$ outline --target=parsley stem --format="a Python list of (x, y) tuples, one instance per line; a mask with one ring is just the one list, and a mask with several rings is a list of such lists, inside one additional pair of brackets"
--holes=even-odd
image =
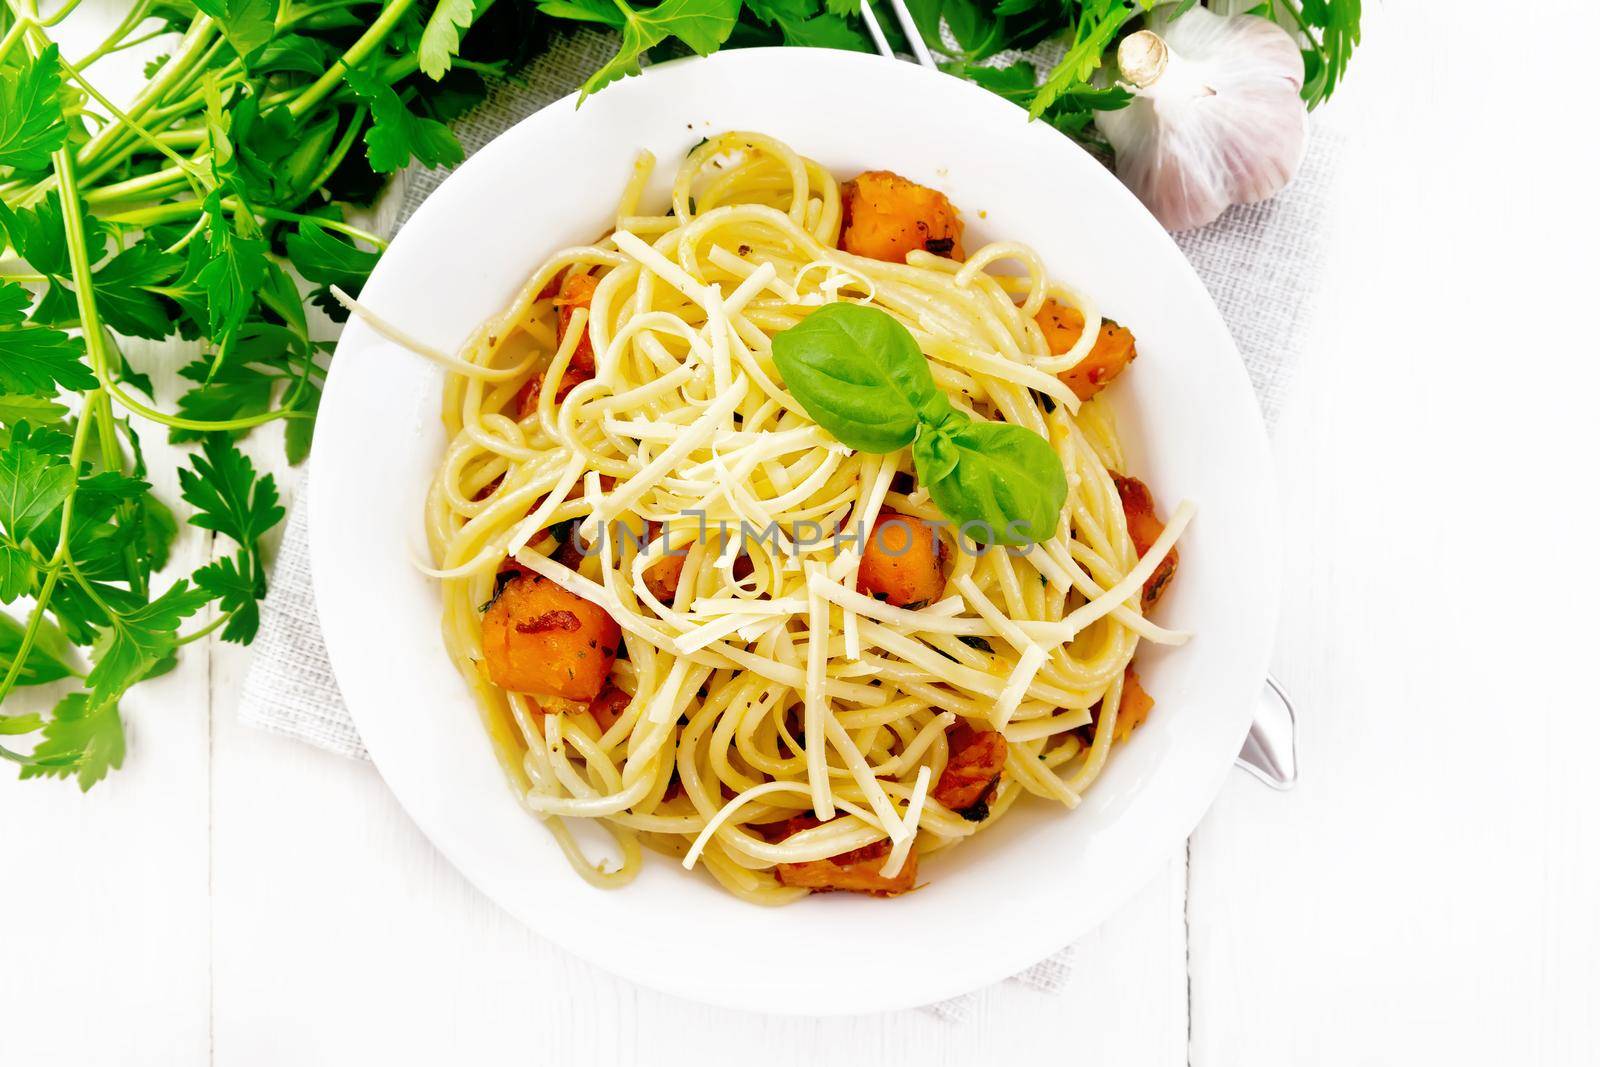
[(203, 195), (199, 186), (204, 180), (195, 166), (162, 142), (135, 119), (124, 113), (105, 97), (83, 76), (78, 68), (62, 58), (57, 61), (73, 81), (112, 115), (126, 131), (153, 147), (156, 151), (170, 159), (189, 181), (197, 196)]
[(1291, 0), (1273, 0), (1273, 6), (1280, 7), (1289, 12), (1294, 21), (1308, 40), (1315, 44), (1317, 43), (1298, 6)]
[(350, 47), (338, 61), (296, 99), (287, 105), (294, 118), (300, 118), (340, 84), (343, 80), (345, 70), (357, 67), (388, 35), (393, 27), (413, 6), (414, 0), (389, 0), (367, 31)]
[[(167, 35), (172, 31), (164, 25), (135, 37), (117, 43), (115, 47), (107, 50), (102, 54), (118, 52), (133, 48), (150, 41)], [(78, 62), (79, 69), (85, 69), (88, 64), (83, 59)]]
[[(220, 203), (223, 208), (231, 212), (240, 212), (248, 207), (251, 213), (265, 219), (295, 222), (307, 222), (319, 227), (341, 233), (354, 239), (366, 241), (382, 251), (388, 247), (388, 242), (379, 235), (341, 221), (303, 213), (256, 205), (244, 205), (235, 197), (224, 197)], [(204, 206), (199, 200), (161, 204), (151, 207), (100, 215), (106, 221), (121, 225), (148, 226), (204, 213)]]
[[(52, 27), (57, 25), (75, 10), (82, 0), (67, 0), (63, 5), (49, 16), (39, 20), (39, 25), (45, 27)], [(145, 5), (141, 4), (137, 6), (141, 8)]]
[[(152, 119), (164, 121), (178, 116), (201, 110), (205, 97), (205, 87), (193, 87), (192, 83), (184, 86), (184, 94), (150, 112)], [(213, 84), (220, 90), (246, 81), (243, 71), (236, 66), (230, 65), (212, 73)]]
[[(96, 414), (102, 463), (106, 470), (119, 474), (126, 474), (125, 458), (117, 435), (113, 412), (107, 394), (99, 393), (93, 398), (98, 410)], [(131, 589), (142, 598), (147, 597), (148, 591), (144, 573), (138, 565), (138, 556), (134, 542), (128, 541), (123, 544), (123, 554)], [(117, 507), (119, 525), (129, 525), (134, 519), (135, 503), (126, 501)]]
[[(71, 462), (75, 483), (81, 462), (87, 428), (99, 416), (109, 416), (109, 409), (102, 395), (109, 379), (106, 339), (96, 303), (91, 257), (88, 252), (82, 202), (79, 197), (75, 169), (75, 153), (70, 147), (64, 146), (52, 153), (53, 167), (63, 194), (60, 198), (63, 230), (85, 346), (101, 387), (86, 394), (73, 444)], [(67, 556), (74, 496), (69, 496), (64, 504), (60, 538), (52, 565), (59, 574), (59, 563)]]
[(160, 131), (156, 134), (157, 138), (167, 145), (174, 147), (197, 148), (205, 143), (205, 131), (195, 128), (179, 128)]
[[(16, 650), (10, 667), (4, 678), (0, 680), (0, 706), (12, 690), (35, 643), (38, 631), (43, 620), (43, 615), (59, 579), (60, 567), (58, 563), (47, 567), (44, 580), (35, 598), (35, 604)], [(16, 758), (1, 748), (0, 754), (8, 758)]]
[[(353, 5), (347, 0), (336, 0), (336, 2), (316, 4), (296, 10), (291, 7), (289, 12), (279, 23), (280, 29), (291, 27), (329, 11), (345, 11)], [(382, 0), (371, 0), (373, 4)]]
[(86, 576), (82, 572), (69, 555), (63, 562), (64, 569), (73, 577), (84, 594), (109, 618), (113, 620), (113, 625), (120, 616), (116, 609), (95, 589), (92, 581)]
[[(207, 220), (202, 213), (186, 233), (163, 251), (167, 254), (173, 254), (181, 251), (204, 230)], [(166, 295), (172, 295), (170, 290)]]
[(83, 194), (84, 202), (96, 204), (125, 199), (156, 199), (177, 191), (185, 184), (182, 174), (174, 168), (167, 168), (124, 181), (98, 187)]
[[(87, 394), (76, 426), (69, 456), (69, 466), (73, 474), (73, 482), (63, 503), (60, 528), (56, 548), (46, 566), (45, 575), (12, 662), (4, 678), (0, 680), (0, 705), (12, 690), (35, 643), (43, 618), (68, 556), (76, 493), (80, 484), (78, 476), (89, 431), (95, 420), (95, 399), (98, 389)], [(70, 157), (70, 151), (62, 149), (53, 154), (57, 162)], [(14, 754), (7, 753), (5, 758), (15, 758)]]
[(106, 390), (124, 410), (169, 428), (197, 432), (231, 432), (251, 429), (281, 419), (315, 418), (311, 413), (280, 408), (253, 416), (219, 420), (199, 420), (167, 414), (144, 404), (123, 390), (112, 380), (102, 379)]
[(31, 22), (25, 18), (17, 17), (0, 40), (0, 62), (3, 62), (23, 36), (32, 26)]
[[(380, 236), (361, 228), (337, 220), (261, 206), (255, 206), (255, 213), (266, 218), (282, 221), (304, 221), (325, 229), (333, 230), (351, 238), (368, 242), (381, 251), (387, 249), (389, 242)], [(229, 202), (225, 199), (224, 206)]]
[(198, 630), (185, 635), (181, 635), (176, 639), (179, 646), (188, 644), (207, 636), (229, 621), (231, 613), (222, 612), (210, 622)]
[[(216, 26), (208, 16), (201, 15), (196, 18), (168, 61), (136, 95), (125, 111), (131, 119), (141, 119), (174, 89), (187, 86), (199, 61), (222, 41), (213, 39), (217, 33)], [(77, 153), (77, 161), (88, 167), (101, 155), (117, 143), (124, 135), (124, 131), (114, 125), (97, 132)]]
[(83, 208), (78, 195), (74, 153), (64, 147), (56, 151), (52, 157), (59, 185), (68, 194), (61, 197), (61, 210), (70, 266), (80, 313), (79, 319), (90, 364), (103, 390), (116, 400), (122, 408), (168, 427), (202, 432), (242, 430), (263, 424), (276, 418), (309, 417), (304, 413), (273, 411), (254, 416), (217, 421), (199, 420), (165, 414), (144, 404), (124, 391), (111, 375), (109, 354), (96, 303), (92, 268), (86, 242)]

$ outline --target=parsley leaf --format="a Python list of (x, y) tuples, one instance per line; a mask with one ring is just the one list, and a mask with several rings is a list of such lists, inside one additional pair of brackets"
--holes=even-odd
[[(741, 8), (741, 0), (665, 0), (653, 8), (635, 9), (621, 0), (613, 0), (621, 18), (622, 39), (618, 53), (583, 84), (584, 95), (593, 93), (614, 81), (640, 72), (640, 57), (649, 50), (674, 37), (699, 55), (708, 55), (718, 49), (731, 34)], [(588, 5), (554, 4), (547, 0), (538, 6), (546, 13), (571, 17), (575, 6), (587, 20), (618, 24), (599, 17), (598, 12)]]
[[(173, 332), (171, 308), (159, 295), (149, 291), (149, 287), (160, 285), (180, 269), (183, 262), (178, 256), (166, 253), (154, 242), (145, 240), (123, 251), (92, 273), (97, 306), (106, 324), (120, 334), (159, 340)], [(51, 290), (54, 298), (71, 297), (71, 315), (76, 316), (76, 301), (71, 288), (63, 283)]]
[[(9, 603), (33, 590), (38, 570), (25, 549), (0, 544), (0, 603)], [(0, 674), (9, 668), (9, 663), (0, 661)], [(9, 616), (0, 615), (8, 623), (13, 623)]]
[(1270, 5), (1270, 16), (1285, 24), (1291, 33), (1301, 32), (1303, 39), (1309, 39), (1313, 45), (1302, 50), (1306, 65), (1306, 77), (1301, 96), (1313, 107), (1329, 98), (1336, 84), (1345, 71), (1356, 46), (1360, 41), (1361, 0), (1304, 0), (1300, 14), (1308, 27), (1302, 32), (1291, 11), (1287, 17), (1280, 11), (1288, 5)]
[(380, 257), (376, 253), (362, 251), (349, 242), (310, 222), (301, 222), (297, 231), (285, 238), (285, 248), (292, 263), (304, 278), (319, 285), (335, 285), (352, 292), (358, 292)]
[(116, 612), (135, 610), (143, 604), (143, 599), (132, 591), (113, 584), (90, 580), (82, 582), (60, 582), (49, 604), (50, 610), (59, 621), (69, 640), (74, 644), (89, 645), (95, 642), (101, 629), (111, 625), (110, 617), (94, 597), (98, 598)]
[(1069, 91), (1088, 87), (1108, 48), (1119, 31), (1140, 9), (1152, 6), (1155, 0), (1083, 0), (1081, 14), (1068, 39), (1068, 48), (1041, 86), (1030, 109), (1030, 115), (1037, 119)]
[[(197, 360), (180, 369), (179, 375), (202, 384), (179, 397), (178, 408), (183, 417), (203, 421), (211, 421), (263, 414), (269, 409), (276, 377), (234, 360), (225, 361), (213, 374), (211, 360)], [(168, 439), (175, 443), (202, 439), (204, 435), (192, 430), (172, 429)]]
[(21, 171), (37, 171), (48, 167), (51, 153), (65, 144), (67, 133), (59, 97), (60, 77), (57, 46), (51, 43), (36, 59), (26, 63), (21, 70), (0, 69), (0, 166), (8, 166)]
[(313, 417), (288, 419), (285, 428), (285, 449), (288, 462), (293, 465), (301, 464), (309, 455), (314, 433), (315, 415), (320, 405), (321, 389), (308, 380), (302, 388), (301, 398), (293, 407), (307, 413)]
[(111, 618), (107, 636), (97, 641), (95, 666), (86, 679), (91, 708), (100, 707), (120, 699), (129, 687), (159, 666), (175, 652), (177, 647), (176, 631), (183, 620), (203, 607), (211, 598), (204, 590), (192, 587), (186, 579), (180, 579), (158, 599), (124, 612), (117, 612)]
[(419, 67), (423, 73), (437, 81), (450, 69), (452, 57), (459, 53), (461, 31), (472, 24), (475, 13), (474, 0), (439, 0), (423, 31), (418, 51)]
[(80, 392), (95, 386), (95, 374), (81, 361), (82, 343), (62, 331), (34, 325), (23, 325), (17, 312), (18, 292), (24, 302), (29, 298), (27, 292), (13, 282), (0, 283), (0, 388), (4, 393), (48, 398), (54, 396), (59, 387)]
[(260, 623), (257, 603), (267, 592), (265, 569), (256, 546), (259, 538), (283, 517), (272, 475), (258, 477), (249, 460), (222, 435), (211, 435), (204, 443), (203, 454), (192, 459), (194, 469), (178, 471), (184, 498), (198, 509), (190, 521), (193, 525), (223, 533), (241, 546), (235, 557), (220, 559), (195, 571), (194, 581), (208, 598), (217, 600), (228, 617), (222, 639), (246, 644), (253, 639)]
[(464, 155), (461, 146), (446, 126), (435, 120), (419, 116), (410, 111), (393, 88), (366, 71), (353, 69), (346, 72), (345, 79), (355, 94), (367, 103), (371, 111), (372, 125), (363, 136), (369, 163), (375, 172), (386, 173), (400, 169), (414, 157), (426, 167), (452, 166), (463, 161)]
[(56, 705), (50, 721), (43, 726), (42, 739), (35, 747), (32, 756), (34, 762), (21, 768), (20, 778), (45, 776), (64, 778), (75, 777), (81, 790), (86, 791), (113, 769), (120, 767), (125, 755), (125, 739), (120, 712), (114, 700), (95, 705), (85, 692), (69, 694)]
[(12, 282), (0, 282), (0, 325), (14, 325), (22, 322), (32, 301), (31, 295), (19, 284)]
[(193, 576), (197, 586), (219, 602), (219, 606), (229, 617), (222, 634), (223, 640), (247, 645), (253, 640), (259, 627), (259, 600), (266, 594), (266, 582), (252, 552), (242, 548), (236, 556), (221, 558), (195, 571)]
[(210, 337), (219, 341), (238, 326), (255, 302), (255, 296), (267, 273), (266, 242), (241, 235), (222, 212), (220, 192), (213, 192), (206, 200), (207, 225), (206, 238), (211, 257), (199, 271), (195, 279), (206, 295)]
[(951, 65), (944, 67), (948, 72), (967, 79), (1016, 104), (1027, 106), (1036, 91), (1037, 72), (1032, 64), (1024, 60), (1018, 60), (1004, 66), (984, 66), (976, 64)]
[(1003, 50), (1008, 42), (1006, 22), (995, 12), (981, 7), (972, 0), (944, 0), (942, 10), (945, 24), (967, 59), (976, 61), (990, 57)]
[[(62, 277), (71, 273), (60, 195), (53, 190), (41, 201), (33, 206), (14, 210), (0, 202), (0, 228), (7, 232), (16, 250), (36, 271), (49, 277)], [(85, 210), (87, 255), (91, 262), (99, 262), (107, 248), (107, 234), (104, 227)]]
[(274, 478), (269, 474), (258, 478), (251, 462), (224, 435), (208, 435), (204, 442), (203, 453), (192, 458), (193, 469), (180, 469), (178, 473), (182, 497), (197, 509), (189, 524), (224, 534), (245, 548), (253, 550), (256, 541), (282, 519), (285, 510), (279, 505)]
[(623, 14), (612, 0), (541, 0), (538, 6), (541, 13), (553, 17), (596, 23), (620, 30), (626, 21)]
[(817, 0), (746, 0), (745, 8), (758, 19), (779, 29), (784, 44), (803, 47), (826, 47), (848, 50), (869, 51), (872, 45), (837, 11), (819, 12)]
[(277, 5), (273, 0), (193, 0), (194, 6), (217, 22), (224, 35), (241, 59), (247, 60), (273, 37), (275, 16)]
[[(35, 643), (25, 660), (18, 681), (19, 685), (37, 685), (59, 680), (71, 674), (70, 668), (49, 650), (39, 643)], [(9, 671), (20, 647), (24, 629), (23, 625), (7, 615), (0, 614), (0, 672)]]
[(33, 396), (0, 394), (0, 425), (8, 426), (25, 420), (36, 426), (58, 422), (67, 414), (68, 408), (52, 400)]
[(295, 72), (318, 77), (329, 67), (336, 54), (324, 41), (298, 34), (284, 34), (275, 38), (254, 61), (253, 70), (258, 73), (280, 73)]
[(0, 524), (14, 541), (21, 542), (71, 494), (76, 479), (71, 464), (60, 458), (41, 451), (32, 444), (29, 429), (24, 422), (12, 432), (9, 444), (0, 455)]
[[(69, 546), (76, 573), (90, 579), (126, 580), (130, 577), (127, 550), (140, 547), (142, 532), (133, 513), (121, 509), (147, 497), (151, 487), (147, 482), (108, 469), (80, 479), (75, 493), (73, 522), (69, 532)], [(60, 516), (54, 514), (35, 537), (41, 549), (54, 545), (59, 536)], [(140, 576), (146, 576), (151, 567), (139, 567)]]

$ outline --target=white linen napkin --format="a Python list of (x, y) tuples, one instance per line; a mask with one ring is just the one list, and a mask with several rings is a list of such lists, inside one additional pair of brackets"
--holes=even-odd
[[(1265, 203), (1231, 209), (1214, 225), (1176, 238), (1209, 290), (1238, 344), (1269, 429), (1287, 394), (1324, 259), (1328, 203), (1337, 165), (1339, 137), (1318, 127), (1300, 171), (1285, 192)], [(241, 699), (239, 718), (249, 725), (299, 739), (351, 758), (369, 758), (342, 700), (321, 637), (312, 590), (306, 508), (297, 504), (290, 511)], [(468, 155), (523, 118), (571, 91), (611, 56), (614, 38), (604, 33), (580, 31), (562, 39), (521, 74), (497, 86), (488, 99), (453, 126)], [(444, 179), (446, 172), (414, 170), (404, 173), (378, 207), (380, 227), (394, 230)], [(1047, 993), (1061, 989), (1071, 975), (1071, 947), (1013, 977), (1013, 981)], [(926, 1007), (944, 1019), (959, 1020), (971, 1013), (979, 993)]]

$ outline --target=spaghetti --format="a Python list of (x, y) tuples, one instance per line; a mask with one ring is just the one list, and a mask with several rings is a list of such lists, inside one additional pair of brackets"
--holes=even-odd
[[(603, 241), (559, 251), (535, 271), (514, 302), (446, 363), (443, 415), (450, 441), (427, 501), (427, 528), (444, 599), (444, 640), (476, 698), (507, 778), (529, 812), (546, 821), (580, 873), (599, 885), (623, 884), (640, 868), (641, 845), (682, 858), (746, 900), (781, 904), (820, 888), (896, 893), (914, 884), (917, 860), (984, 830), (1027, 794), (1073, 808), (1130, 726), (1131, 661), (1140, 640), (1173, 644), (1184, 638), (1146, 617), (1176, 558), (1168, 554), (1193, 509), (1186, 504), (1139, 542), (1151, 516), (1132, 511), (1111, 412), (1075, 379), (1117, 331), (1084, 296), (1048, 280), (1039, 257), (1023, 244), (990, 244), (959, 261), (960, 224), (949, 211), (954, 238), (929, 238), (894, 261), (848, 250), (868, 215), (860, 191), (765, 135), (730, 132), (694, 148), (677, 174), (665, 214), (641, 204), (654, 161), (642, 154)], [(771, 356), (772, 337), (835, 300), (871, 304), (911, 330), (941, 389), (963, 413), (1023, 425), (1048, 439), (1067, 472), (1068, 498), (1055, 537), (1021, 552), (966, 544), (916, 483), (909, 449), (886, 455), (856, 454), (823, 431), (785, 389)], [(577, 820), (605, 827), (618, 856), (595, 862), (573, 831)], [(894, 591), (920, 557), (938, 595), (917, 600)], [(906, 528), (904, 565), (874, 556), (894, 522)]]

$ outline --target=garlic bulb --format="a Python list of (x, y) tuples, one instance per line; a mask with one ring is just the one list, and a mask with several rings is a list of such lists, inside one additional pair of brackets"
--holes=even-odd
[(1115, 151), (1117, 173), (1170, 232), (1195, 228), (1211, 223), (1231, 204), (1256, 202), (1272, 196), (1287, 183), (1305, 154), (1309, 118), (1299, 95), (1305, 69), (1297, 42), (1274, 22), (1254, 15), (1222, 16), (1197, 5), (1173, 19), (1170, 6), (1152, 13), (1148, 27), (1125, 38), (1118, 50), (1118, 66), (1135, 99), (1124, 109), (1096, 113), (1096, 123)]

